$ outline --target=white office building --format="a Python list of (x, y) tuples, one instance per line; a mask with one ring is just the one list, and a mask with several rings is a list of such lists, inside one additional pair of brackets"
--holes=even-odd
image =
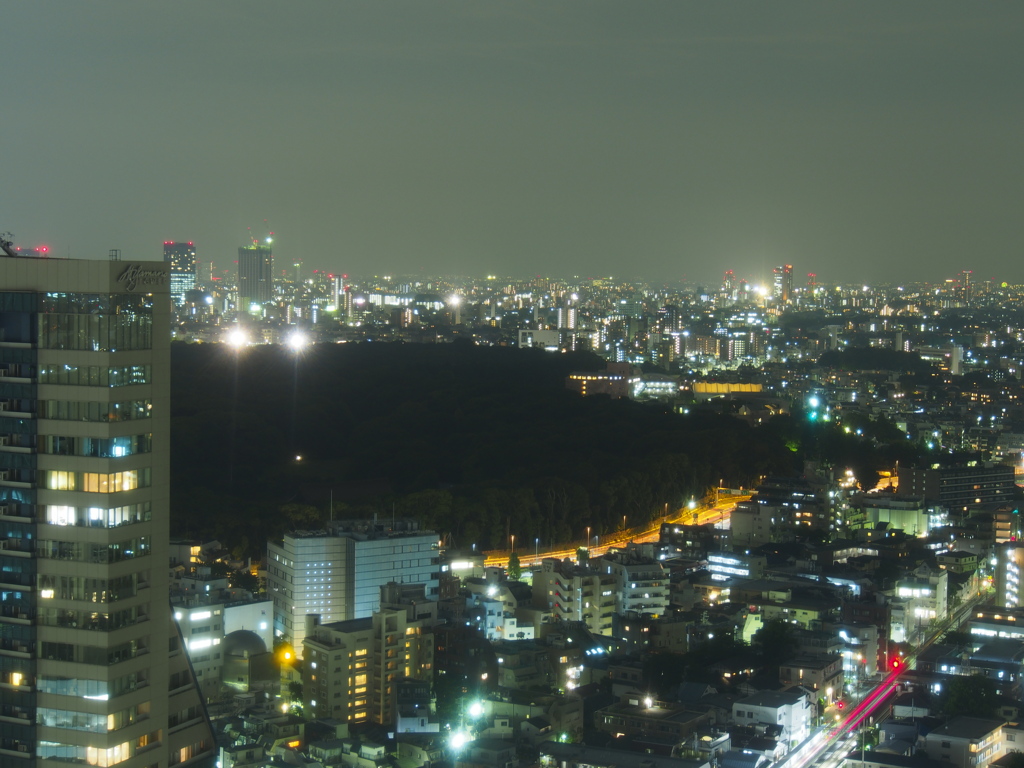
[(286, 533), (281, 542), (268, 543), (268, 594), (274, 603), (274, 633), (277, 638), (287, 639), (300, 654), (305, 633), (305, 615), (318, 614), (324, 624), (370, 617), (379, 607), (380, 587), (390, 582), (424, 585), (427, 598), (436, 600), (438, 588), (438, 535), (430, 531), (420, 531), (414, 521), (402, 520), (385, 522), (345, 520), (332, 523), (330, 530)]

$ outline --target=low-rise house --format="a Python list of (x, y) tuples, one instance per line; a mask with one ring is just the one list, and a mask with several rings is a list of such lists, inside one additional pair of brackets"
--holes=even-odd
[(978, 567), (978, 554), (964, 550), (955, 550), (957, 551), (945, 552), (936, 554), (936, 563), (940, 569), (947, 570), (953, 573), (963, 574), (975, 571)]
[(797, 689), (785, 692), (763, 691), (735, 702), (733, 706), (733, 720), (737, 725), (758, 726), (780, 726), (783, 742), (790, 746), (802, 741), (809, 735), (814, 716), (815, 708), (808, 693)]
[(1003, 728), (1004, 723), (1000, 720), (972, 717), (961, 715), (953, 718), (947, 723), (924, 736), (924, 750), (931, 759), (951, 764), (957, 768), (972, 768), (976, 766), (983, 766), (1002, 756), (1005, 751)]
[(795, 658), (779, 666), (779, 681), (786, 687), (799, 686), (812, 690), (829, 705), (843, 694), (843, 671), (842, 656), (837, 653), (815, 656), (806, 656)]
[(462, 747), (455, 763), (456, 768), (516, 768), (519, 763), (517, 756), (515, 744), (510, 741), (487, 739), (478, 739)]
[(596, 712), (594, 716), (594, 727), (616, 737), (658, 737), (673, 740), (677, 745), (687, 740), (694, 732), (711, 724), (714, 718), (710, 710), (692, 709), (679, 703), (660, 701), (650, 696), (642, 696), (638, 694), (627, 694), (619, 701)]

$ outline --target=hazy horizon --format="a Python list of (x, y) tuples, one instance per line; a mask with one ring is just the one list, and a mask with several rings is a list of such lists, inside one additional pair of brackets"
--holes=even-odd
[(768, 279), (775, 264), (792, 263), (798, 285), (810, 271), (824, 283), (939, 281), (973, 269), (974, 279), (1024, 283), (1018, 210), (1024, 186), (1021, 152), (1024, 6), (932, 2), (833, 4), (812, 3), (566, 2), (312, 2), (289, 4), (259, 0), (149, 4), (97, 0), (89, 3), (45, 2), (7, 5), (3, 140), (7, 163), (0, 231), (11, 231), (22, 248), (45, 244), (58, 256), (104, 259), (116, 247), (128, 258), (160, 259), (163, 240), (194, 240), (200, 260), (228, 269), (249, 232), (275, 231), (274, 257), (318, 269), (356, 274), (582, 275), (715, 285), (726, 268), (755, 283)]

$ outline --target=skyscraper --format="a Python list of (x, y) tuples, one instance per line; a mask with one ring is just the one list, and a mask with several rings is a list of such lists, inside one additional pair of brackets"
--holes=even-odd
[(193, 242), (178, 242), (164, 241), (164, 262), (170, 264), (170, 292), (172, 300), (176, 306), (180, 307), (184, 302), (184, 296), (187, 291), (194, 289), (196, 282), (196, 251)]
[(786, 264), (775, 267), (773, 271), (774, 284), (773, 285), (773, 294), (775, 298), (783, 303), (787, 303), (791, 300), (793, 291), (793, 265)]
[(238, 251), (238, 280), (239, 310), (248, 312), (253, 304), (261, 305), (270, 301), (273, 296), (273, 257), (269, 241), (265, 246), (255, 242), (251, 245), (240, 247)]
[(960, 299), (965, 303), (970, 302), (973, 296), (972, 274), (972, 270), (962, 270), (959, 275), (959, 291)]
[(168, 601), (169, 455), (169, 265), (154, 263), (19, 258), (6, 246), (0, 256), (0, 764), (72, 763), (130, 768), (205, 764), (213, 749), (212, 735)]

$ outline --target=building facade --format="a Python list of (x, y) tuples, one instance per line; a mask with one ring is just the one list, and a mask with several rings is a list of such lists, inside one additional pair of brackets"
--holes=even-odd
[(545, 558), (540, 569), (533, 574), (533, 606), (549, 610), (556, 621), (582, 621), (593, 634), (612, 635), (612, 620), (616, 605), (617, 580), (609, 572), (575, 564), (570, 561), (561, 561)]
[(781, 731), (781, 739), (786, 743), (801, 742), (809, 735), (815, 713), (815, 708), (808, 694), (794, 690), (785, 692), (763, 691), (733, 703), (733, 719), (736, 724), (744, 726), (778, 726)]
[(240, 247), (238, 251), (238, 282), (239, 310), (248, 313), (252, 304), (263, 305), (273, 298), (273, 259), (271, 247), (253, 243), (253, 245)]
[(995, 605), (1004, 607), (1008, 609), (1014, 609), (1022, 606), (1021, 572), (1024, 567), (1024, 544), (1016, 543), (1000, 546), (996, 551), (995, 586), (996, 592)]
[(176, 307), (180, 307), (184, 304), (186, 292), (194, 289), (196, 285), (197, 264), (196, 259), (196, 250), (193, 242), (180, 242), (164, 241), (163, 246), (164, 261), (170, 265), (170, 296)]
[(268, 594), (274, 602), (274, 636), (288, 640), (301, 655), (305, 626), (305, 615), (319, 614), (323, 624), (369, 617), (379, 608), (380, 587), (390, 582), (424, 585), (428, 599), (436, 599), (438, 591), (438, 536), (434, 532), (418, 530), (414, 522), (401, 520), (384, 523), (351, 520), (334, 523), (330, 531), (296, 532), (285, 535), (280, 543), (268, 543)]
[(622, 614), (633, 612), (639, 615), (648, 614), (657, 616), (665, 613), (669, 603), (669, 576), (660, 562), (634, 551), (609, 552), (600, 559), (598, 567), (615, 580), (615, 613)]
[[(350, 722), (373, 722), (390, 726), (395, 723), (398, 683), (404, 679), (431, 681), (434, 673), (434, 640), (432, 630), (437, 621), (437, 603), (422, 598), (386, 604), (370, 617), (320, 625), (317, 616), (307, 616), (304, 643), (303, 690), (307, 709), (314, 717), (329, 718)], [(388, 590), (394, 591), (399, 585), (391, 584), (384, 587), (386, 602)]]
[(975, 461), (964, 464), (918, 468), (901, 466), (899, 470), (899, 494), (907, 496), (922, 496), (927, 501), (934, 501), (954, 511), (965, 511), (972, 505), (1003, 503), (1012, 501), (1015, 484), (1014, 466)]
[(4, 765), (59, 764), (119, 765), (128, 768), (200, 764), (213, 755), (212, 734), (168, 602), (170, 356), (168, 264), (0, 257), (0, 590), (0, 760)]

